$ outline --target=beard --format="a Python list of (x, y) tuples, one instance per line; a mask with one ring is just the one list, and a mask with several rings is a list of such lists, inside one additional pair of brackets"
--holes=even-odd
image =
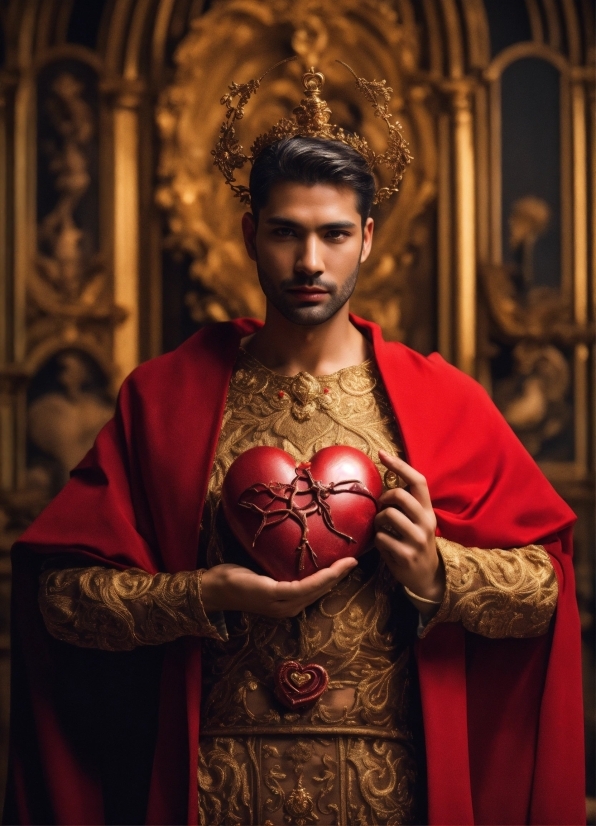
[[(312, 278), (299, 275), (281, 282), (276, 282), (261, 265), (257, 257), (256, 264), (259, 281), (266, 298), (284, 318), (293, 323), (302, 326), (316, 326), (329, 320), (345, 305), (354, 291), (357, 281), (360, 265), (359, 260), (355, 268), (340, 288), (334, 283), (318, 277)], [(286, 290), (304, 285), (318, 287), (328, 292), (328, 297), (324, 303), (310, 304), (305, 303), (301, 305)]]

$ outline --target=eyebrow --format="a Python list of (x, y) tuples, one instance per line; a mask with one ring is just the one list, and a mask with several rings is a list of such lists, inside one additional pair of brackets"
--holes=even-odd
[[(282, 216), (273, 216), (265, 220), (268, 225), (285, 226), (295, 228), (304, 228), (300, 223), (284, 217)], [(320, 230), (347, 229), (354, 229), (357, 225), (350, 221), (336, 221), (320, 225), (315, 229)]]

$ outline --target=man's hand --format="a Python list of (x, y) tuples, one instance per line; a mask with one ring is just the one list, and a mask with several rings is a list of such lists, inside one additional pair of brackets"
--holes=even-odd
[(219, 564), (205, 571), (202, 578), (202, 598), (205, 611), (234, 610), (280, 618), (297, 616), (303, 609), (330, 591), (357, 563), (354, 558), (344, 558), (335, 562), (329, 567), (321, 570), (299, 581), (278, 582), (267, 576), (259, 575), (244, 567), (233, 564)]
[[(404, 461), (383, 451), (379, 451), (379, 457), (385, 466), (400, 476), (410, 489), (397, 488), (386, 491), (379, 499), (381, 509), (375, 519), (376, 536), (375, 544), (395, 579), (420, 597), (440, 603), (444, 595), (445, 583), (444, 569), (437, 552), (435, 540), (436, 520), (425, 478)], [(421, 612), (428, 613), (431, 605), (415, 600), (411, 600)]]

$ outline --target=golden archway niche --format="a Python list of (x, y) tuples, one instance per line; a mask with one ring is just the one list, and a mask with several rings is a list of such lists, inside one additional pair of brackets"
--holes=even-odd
[(239, 224), (244, 207), (231, 194), (210, 156), (224, 115), (219, 99), (232, 81), (243, 82), (260, 76), (275, 63), (295, 53), (301, 58), (272, 72), (248, 106), (239, 132), (245, 146), (297, 106), (301, 91), (301, 74), (312, 64), (325, 73), (325, 97), (333, 113), (333, 122), (365, 135), (375, 152), (384, 150), (387, 132), (338, 60), (347, 60), (358, 76), (385, 80), (394, 91), (391, 108), (402, 124), (414, 158), (403, 181), (400, 193), (377, 211), (377, 236), (373, 254), (363, 269), (354, 302), (354, 310), (379, 322), (390, 339), (403, 338), (401, 300), (418, 262), (418, 251), (430, 243), (428, 208), (436, 193), (436, 152), (433, 123), (426, 102), (428, 90), (414, 79), (417, 62), (415, 33), (400, 24), (389, 4), (378, 0), (222, 0), (195, 22), (176, 52), (177, 69), (174, 81), (163, 93), (156, 113), (162, 144), (158, 172), (157, 201), (168, 213), (169, 231), (167, 246), (191, 254), (191, 276), (198, 285), (186, 298), (192, 318), (199, 323), (245, 315), (263, 316), (264, 304), (253, 266), (245, 254)]

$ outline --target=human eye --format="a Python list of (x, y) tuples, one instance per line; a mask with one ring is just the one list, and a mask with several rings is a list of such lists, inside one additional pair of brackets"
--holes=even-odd
[(281, 238), (289, 238), (295, 236), (295, 231), (290, 227), (278, 227), (273, 230), (273, 236)]
[(350, 237), (350, 233), (345, 230), (341, 230), (328, 230), (326, 237), (333, 241), (342, 241), (345, 239)]

